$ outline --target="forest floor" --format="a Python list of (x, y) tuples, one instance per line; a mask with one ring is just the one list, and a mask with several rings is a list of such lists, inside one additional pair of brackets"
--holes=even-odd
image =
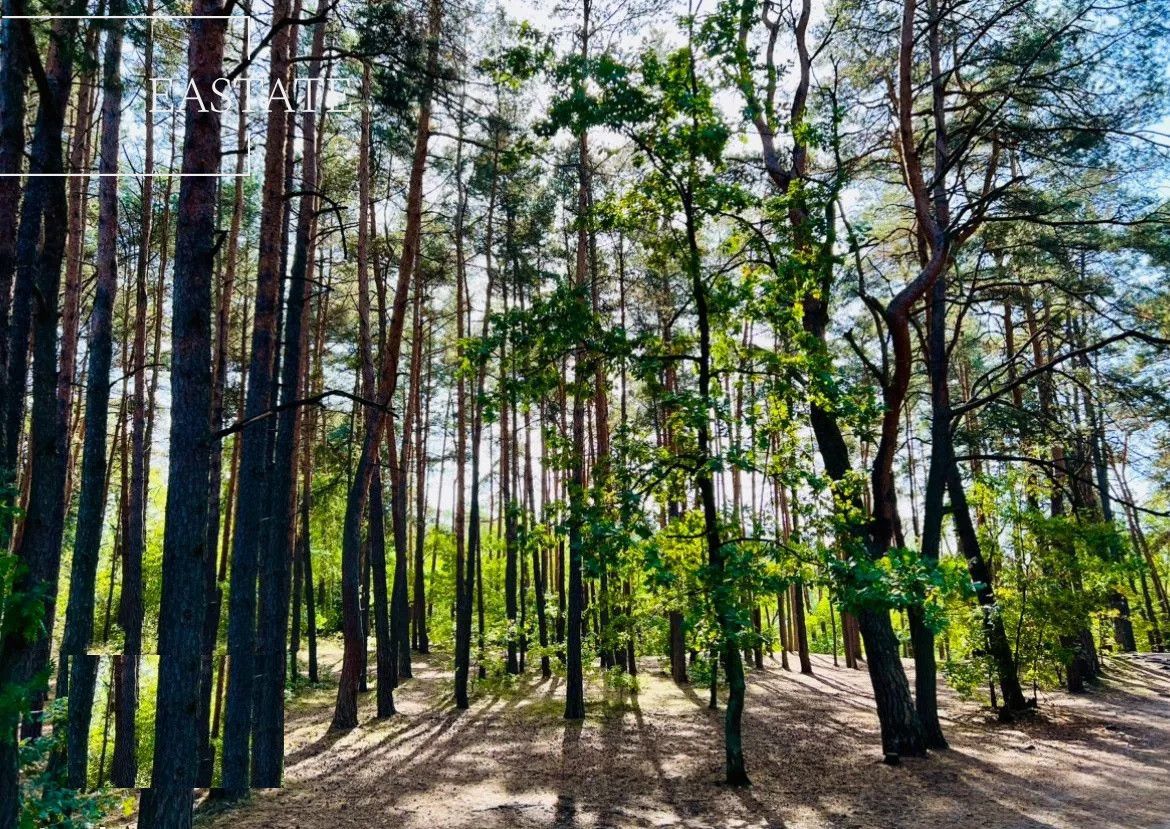
[[(638, 694), (587, 687), (588, 716), (582, 724), (562, 720), (564, 683), (532, 676), (499, 691), (482, 690), (463, 713), (451, 704), (452, 681), (446, 656), (415, 658), (415, 676), (396, 691), (397, 717), (375, 720), (373, 693), (363, 695), (361, 727), (344, 735), (327, 732), (335, 691), (325, 685), (299, 696), (288, 711), (285, 788), (258, 792), (246, 804), (200, 817), (204, 829), (449, 829), (640, 827), (955, 827), (989, 829), (1170, 827), (1170, 654), (1110, 659), (1107, 681), (1086, 695), (1043, 694), (1035, 718), (1002, 726), (984, 709), (943, 691), (943, 721), (952, 749), (891, 767), (880, 763), (878, 727), (866, 672), (834, 667), (830, 657), (815, 656), (812, 676), (782, 670), (777, 660), (750, 674), (743, 730), (751, 788), (735, 789), (721, 785), (723, 711), (708, 711), (706, 687), (677, 687), (652, 659), (643, 663)], [(324, 646), (321, 665), (335, 667), (341, 656), (337, 642)]]

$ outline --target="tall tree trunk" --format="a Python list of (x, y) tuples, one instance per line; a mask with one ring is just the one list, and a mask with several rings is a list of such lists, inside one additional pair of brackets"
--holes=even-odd
[(439, 38), (442, 8), (438, 0), (431, 0), (428, 19), (427, 77), (420, 103), (412, 164), (408, 185), (406, 224), (388, 331), (382, 357), (376, 408), (367, 429), (357, 467), (347, 499), (342, 548), (343, 625), (344, 655), (332, 728), (349, 729), (357, 725), (357, 694), (360, 653), (364, 647), (358, 603), (360, 575), (360, 520), (365, 508), (389, 407), (394, 399), (409, 292), (410, 281), (418, 254), (421, 229), (423, 196), (422, 188), (430, 133), (431, 81), (437, 76)]
[[(203, 577), (207, 563), (207, 483), (210, 472), (211, 336), (211, 280), (214, 268), (217, 184), (221, 152), (220, 113), (201, 110), (196, 102), (188, 99), (176, 234), (172, 308), (171, 415), (168, 486), (163, 547), (161, 612), (159, 622), (159, 676), (152, 787), (140, 804), (140, 826), (144, 829), (184, 829), (192, 824), (193, 786), (197, 773), (197, 721), (204, 608)], [(209, 100), (214, 82), (222, 76), (226, 21), (216, 17), (224, 9), (218, 0), (194, 0), (188, 56), (192, 84)]]
[[(712, 571), (711, 598), (720, 630), (719, 650), (727, 678), (729, 696), (725, 718), (726, 782), (733, 787), (749, 785), (742, 745), (742, 719), (746, 689), (742, 656), (739, 644), (739, 624), (734, 589), (724, 581), (725, 564), (714, 481), (710, 471), (711, 448), (710, 425), (712, 370), (712, 350), (708, 295), (701, 269), (701, 260), (691, 192), (683, 192), (683, 206), (686, 217), (688, 268), (699, 336), (698, 391), (702, 414), (695, 419), (697, 452), (695, 460), (695, 482), (704, 519), (704, 536), (708, 565)], [(694, 83), (694, 69), (692, 64), (691, 79)]]
[[(883, 610), (860, 611), (856, 620), (866, 641), (869, 668), (882, 729), (883, 748), (887, 755), (924, 753), (922, 733), (905, 673), (898, 658), (897, 645), (888, 613)], [(881, 555), (889, 541), (873, 544), (873, 537), (888, 539), (894, 534), (897, 515), (889, 467), (897, 436), (897, 425), (905, 392), (902, 381), (908, 378), (908, 307), (934, 277), (925, 269), (891, 306), (896, 350), (903, 353), (902, 370), (887, 398), (882, 449), (874, 469), (875, 518), (869, 529), (858, 526), (852, 532), (858, 544), (868, 548), (870, 555)], [(850, 471), (848, 451), (839, 423), (831, 410), (814, 402), (810, 407), (810, 421), (827, 474), (834, 481), (843, 481)], [(755, 122), (762, 143), (765, 168), (776, 189), (783, 193), (804, 185), (809, 147), (800, 140), (792, 146), (791, 167), (785, 167), (775, 145), (775, 134), (762, 117)], [(803, 296), (802, 328), (811, 335), (827, 361), (826, 331), (832, 282), (832, 267), (821, 264), (817, 276), (819, 291)], [(826, 238), (817, 243), (808, 211), (797, 200), (787, 214), (798, 246), (812, 261), (829, 262), (833, 247), (835, 222), (832, 205), (826, 212)], [(792, 123), (803, 121), (811, 76), (811, 52), (806, 42), (812, 2), (803, 0), (794, 28), (798, 59), (798, 74), (792, 109)], [(909, 0), (903, 20), (903, 58), (913, 44), (914, 0)], [(739, 40), (745, 48), (753, 18), (747, 5), (740, 21)], [(900, 102), (909, 107), (911, 102), (904, 85), (910, 83), (909, 72), (899, 64)], [(917, 165), (917, 148), (910, 128), (909, 163)], [(853, 662), (849, 635), (846, 631), (846, 662)], [(915, 166), (910, 175), (916, 184), (921, 180), (920, 166)], [(940, 255), (931, 265), (938, 268), (946, 258)], [(860, 498), (855, 505), (859, 512), (866, 507)]]
[[(13, 17), (24, 12), (24, 3), (19, 0), (3, 0), (0, 17), (0, 500), (0, 543), (6, 546), (11, 539), (13, 495), (17, 481), (16, 460), (18, 453), (17, 437), (23, 416), (29, 329), (28, 289), (26, 280), (18, 281), (14, 287), (19, 249), (19, 229), (36, 214), (38, 224), (44, 184), (30, 179), (25, 187), (19, 174), (23, 168), (25, 141), (25, 88), (29, 65), (26, 24)], [(1, 821), (16, 821), (17, 793), (0, 788)]]
[[(689, 680), (687, 672), (687, 656), (684, 613), (676, 608), (668, 611), (668, 638), (672, 680), (679, 684), (687, 684)], [(672, 457), (675, 452), (673, 413), (675, 409), (673, 403), (664, 402), (659, 413), (661, 420), (661, 438), (663, 447)], [(663, 373), (664, 400), (673, 401), (677, 389), (677, 370), (675, 360), (666, 362)], [(673, 337), (671, 312), (660, 313), (664, 353), (671, 354)], [(682, 510), (677, 498), (670, 495), (660, 520), (665, 527), (680, 517)], [(663, 288), (668, 294), (670, 288), (664, 283)]]
[[(368, 511), (367, 556), (372, 558), (371, 567), (374, 584), (374, 618), (377, 676), (377, 712), (379, 717), (388, 717), (395, 713), (392, 693), (397, 684), (397, 673), (393, 657), (386, 581), (385, 520), (381, 475), (375, 469), (368, 494)], [(358, 220), (358, 284), (359, 348), (361, 363), (361, 387), (366, 398), (372, 399), (377, 393), (372, 342), (370, 328), (370, 287), (369, 236), (374, 223), (370, 191), (369, 157), (371, 142), (370, 112), (365, 108), (362, 115), (359, 154), (359, 201), (362, 206)], [(386, 325), (383, 281), (376, 274), (379, 303), (379, 342), (385, 342)], [(369, 64), (363, 66), (363, 97), (368, 96), (371, 80)], [(371, 408), (366, 414), (366, 427), (371, 429), (375, 413)], [(368, 621), (362, 628), (368, 636)]]
[[(500, 500), (504, 523), (505, 569), (505, 617), (508, 624), (505, 668), (508, 674), (518, 674), (520, 670), (517, 636), (518, 632), (517, 624), (519, 583), (517, 537), (517, 524), (514, 509), (514, 483), (512, 477), (512, 456), (515, 452), (514, 437), (514, 425), (512, 421), (508, 375), (508, 356), (507, 337), (503, 337), (500, 346), (499, 400), (500, 434)], [(511, 209), (506, 207), (505, 234), (505, 249), (512, 250), (513, 217)], [(501, 277), (502, 308), (505, 315), (509, 312), (509, 281)], [(501, 268), (501, 276), (507, 272), (507, 268)]]
[[(12, 292), (16, 266), (17, 236), (22, 187), (20, 174), (23, 164), (25, 137), (25, 89), (28, 63), (21, 31), (22, 24), (12, 16), (24, 12), (24, 3), (19, 0), (2, 0), (0, 19), (0, 484), (6, 487), (0, 494), (4, 506), (11, 505), (7, 485), (14, 483), (15, 474), (7, 442), (8, 409), (12, 407), (18, 394), (23, 398), (23, 385), (19, 392), (10, 387), (8, 367), (10, 350), (9, 327), (12, 320), (13, 304)], [(0, 519), (0, 543), (7, 544), (11, 521), (6, 512)], [(0, 801), (6, 802), (0, 813), (8, 815), (10, 806), (15, 809), (15, 798), (10, 805), (0, 790)], [(16, 309), (18, 319), (22, 314), (21, 309)]]
[(408, 386), (405, 392), (405, 414), (401, 422), (402, 438), (400, 447), (396, 445), (394, 417), (390, 417), (388, 425), (387, 455), (390, 460), (392, 483), (392, 518), (395, 559), (394, 575), (391, 602), (391, 637), (397, 681), (412, 677), (408, 583), (409, 508), (408, 510), (410, 453), (415, 421), (419, 416), (419, 388), (421, 365), (421, 329), (419, 322), (422, 285), (421, 259), (416, 259), (413, 285), (411, 351)]
[(304, 591), (308, 669), (308, 680), (314, 684), (319, 681), (317, 651), (316, 605), (314, 591), (315, 586), (313, 578), (311, 533), (310, 529), (311, 489), (311, 456), (306, 449), (306, 456), (302, 500), (300, 514), (302, 555), (304, 570)]
[(69, 664), (70, 676), (67, 780), (72, 788), (85, 788), (88, 768), (88, 742), (97, 670), (97, 657), (88, 655), (93, 632), (96, 573), (104, 524), (106, 448), (112, 354), (113, 307), (117, 288), (117, 232), (118, 224), (117, 175), (122, 92), (121, 53), (124, 20), (119, 17), (125, 5), (119, 0), (110, 0), (109, 11), (112, 15), (106, 41), (103, 66), (97, 266), (95, 293), (88, 331), (89, 353), (81, 491), (62, 652)]
[[(118, 611), (119, 623), (125, 634), (123, 652), (113, 676), (115, 735), (111, 780), (115, 786), (134, 787), (137, 775), (137, 734), (135, 716), (138, 706), (138, 680), (144, 610), (142, 576), (142, 563), (145, 546), (146, 477), (148, 468), (146, 378), (147, 362), (146, 347), (150, 240), (153, 224), (154, 119), (148, 117), (145, 128), (145, 151), (141, 197), (141, 230), (135, 279), (135, 311), (131, 366), (133, 379), (131, 472), (121, 526), (122, 582)], [(148, 26), (144, 50), (144, 71), (147, 77), (153, 77), (153, 32)], [(152, 14), (154, 6), (152, 1), (146, 8)]]
[[(63, 534), (65, 469), (68, 456), (67, 437), (62, 431), (64, 414), (57, 400), (57, 307), (65, 245), (67, 202), (63, 173), (62, 137), (70, 85), (77, 19), (58, 19), (53, 25), (48, 59), (38, 79), (39, 102), (18, 241), (13, 324), (10, 333), (10, 356), (15, 363), (27, 357), (30, 322), (34, 339), (33, 396), (31, 426), (28, 513), (14, 551), (18, 566), (7, 596), (25, 598), (25, 602), (9, 602), (0, 649), (0, 687), (26, 689), (29, 713), (24, 736), (39, 735), (39, 708), (45, 696), (44, 672), (48, 665)], [(0, 828), (15, 826), (19, 810), (17, 723), (21, 708), (9, 705), (0, 717), (0, 802)], [(24, 370), (8, 387), (9, 416), (20, 409), (24, 394)], [(6, 448), (14, 451), (22, 415), (8, 435)], [(15, 469), (15, 452), (4, 459), (7, 470)], [(25, 318), (22, 340), (15, 318)], [(23, 624), (13, 611), (26, 614)]]
[[(302, 447), (302, 496), (300, 510), (300, 521), (301, 557), (304, 570), (304, 598), (305, 604), (308, 674), (309, 682), (315, 683), (319, 682), (317, 639), (317, 604), (314, 588), (310, 516), (312, 500), (313, 443), (317, 428), (317, 409), (309, 409)], [(314, 365), (309, 382), (313, 393), (319, 392), (323, 384), (321, 364), (324, 347), (325, 325), (328, 318), (329, 298), (332, 280), (331, 269), (322, 296), (318, 302), (315, 339), (313, 354)], [(324, 268), (324, 262), (319, 260), (318, 271)]]
[[(272, 405), (277, 347), (276, 331), (280, 312), (278, 297), (282, 277), (281, 258), (286, 241), (283, 235), (287, 119), (291, 117), (284, 105), (274, 102), (269, 105), (265, 139), (265, 165), (260, 214), (259, 252), (248, 382), (243, 418), (248, 425), (235, 436), (240, 443), (239, 491), (231, 562), (227, 640), (229, 667), (223, 749), (221, 794), (230, 799), (242, 797), (249, 788), (250, 740), (252, 736), (255, 681), (257, 583), (260, 554), (266, 537), (265, 518), (270, 503), (267, 460), (269, 435), (268, 420), (262, 417)], [(283, 21), (289, 14), (289, 0), (275, 0), (272, 10), (273, 35), (270, 44), (269, 93), (280, 101), (279, 91), (289, 83), (290, 29)]]
[[(946, 276), (940, 273), (931, 291), (927, 359), (931, 388), (931, 456), (925, 492), (925, 503), (921, 555), (931, 565), (936, 565), (939, 559), (946, 478), (949, 472), (952, 420), (949, 402), (947, 337)], [(909, 607), (909, 624), (915, 664), (915, 702), (927, 748), (943, 749), (947, 747), (938, 716), (937, 693), (937, 670), (933, 631), (926, 623), (925, 607), (919, 602)]]
[(377, 608), (375, 613), (377, 676), (377, 717), (383, 718), (396, 714), (392, 691), (397, 686), (398, 676), (388, 611), (386, 546), (385, 541), (385, 513), (380, 470), (375, 470), (371, 481), (368, 531), (374, 595)]
[[(69, 213), (61, 317), (61, 340), (57, 392), (60, 404), (65, 411), (64, 428), (69, 437), (68, 446), (74, 446), (72, 406), (80, 331), (82, 276), (89, 200), (90, 168), (92, 161), (93, 129), (99, 97), (95, 80), (99, 66), (99, 26), (89, 26), (83, 46), (85, 54), (94, 56), (78, 80), (68, 166), (71, 175), (68, 190)], [(58, 696), (68, 696), (68, 658), (62, 658), (58, 667)], [(72, 498), (74, 458), (72, 453), (67, 464), (64, 495), (67, 512)]]
[[(590, 379), (586, 342), (577, 342), (573, 355), (574, 387), (572, 411), (571, 459), (568, 486), (569, 513), (568, 517), (569, 567), (567, 591), (567, 665), (565, 718), (579, 720), (585, 717), (582, 644), (583, 630), (583, 528), (585, 504), (585, 396), (580, 387)], [(578, 164), (576, 266), (574, 275), (579, 311), (583, 316), (589, 312), (584, 297), (589, 284), (589, 233), (588, 222), (590, 195), (588, 130), (582, 125), (577, 138), (577, 160)], [(591, 29), (591, 0), (583, 0), (580, 55), (583, 67), (588, 65)]]
[(967, 561), (972, 580), (978, 585), (976, 593), (982, 612), (983, 623), (990, 655), (995, 663), (1004, 706), (1008, 712), (1019, 712), (1029, 707), (1021, 688), (1013, 650), (1009, 640), (993, 588), (993, 577), (981, 548), (957, 464), (953, 464), (947, 482), (960, 549)]
[[(429, 640), (427, 628), (427, 610), (424, 573), (426, 518), (426, 477), (428, 462), (427, 440), (430, 426), (431, 379), (433, 368), (433, 327), (426, 318), (426, 314), (420, 310), (418, 325), (428, 325), (426, 356), (427, 367), (425, 384), (419, 384), (415, 391), (418, 415), (416, 419), (415, 440), (415, 529), (412, 609), (413, 621), (413, 645), (421, 654), (429, 653)], [(424, 408), (422, 401), (423, 393), (428, 398)], [(422, 293), (420, 285), (416, 290)]]
[(805, 587), (803, 582), (797, 581), (793, 586), (793, 613), (795, 624), (798, 656), (801, 668), (801, 674), (813, 674), (811, 663), (805, 611)]
[[(254, 787), (273, 788), (281, 786), (284, 749), (284, 697), (290, 582), (289, 566), (295, 535), (295, 476), (301, 408), (295, 404), (301, 387), (306, 328), (305, 319), (309, 290), (308, 269), (313, 254), (312, 243), (317, 201), (318, 173), (317, 150), (317, 102), (310, 97), (303, 106), (302, 131), (302, 182), (293, 259), (290, 275), (281, 372), (281, 390), (271, 494), (269, 539), (261, 551), (259, 573), (259, 609), (257, 635), (257, 692), (255, 696), (252, 781)], [(313, 90), (320, 75), (327, 16), (323, 0), (318, 4), (306, 89)]]
[[(247, 160), (247, 73), (239, 91), (235, 176), (233, 180), (233, 204), (216, 316), (215, 343), (212, 366), (212, 402), (211, 425), (213, 437), (208, 494), (207, 546), (210, 551), (209, 564), (204, 573), (205, 614), (203, 635), (199, 719), (199, 767), (197, 782), (200, 787), (211, 787), (215, 758), (214, 747), (211, 738), (211, 706), (214, 656), (218, 638), (223, 593), (220, 573), (227, 564), (217, 561), (220, 533), (223, 439), (213, 435), (224, 427), (224, 402), (230, 341), (231, 309), (238, 267), (239, 243), (244, 206), (243, 177)], [(244, 19), (243, 43), (247, 45), (249, 20)], [(224, 557), (230, 536), (224, 533)], [(236, 485), (233, 477), (231, 489)]]
[[(452, 531), (455, 538), (455, 594), (456, 598), (454, 695), (457, 708), (464, 709), (469, 708), (468, 685), (470, 665), (471, 614), (470, 595), (465, 585), (471, 582), (464, 573), (469, 565), (467, 559), (465, 502), (466, 496), (467, 420), (466, 381), (463, 372), (457, 372), (456, 384), (455, 487), (455, 500)], [(455, 317), (456, 321), (456, 358), (461, 360), (466, 328), (465, 321), (466, 291), (466, 263), (463, 238), (467, 201), (467, 194), (463, 179), (463, 131), (465, 127), (463, 102), (461, 98), (458, 122), (459, 137), (456, 145), (455, 176), (458, 201), (453, 229), (456, 275)]]
[[(482, 523), (480, 513), (480, 454), (483, 426), (483, 401), (487, 366), (485, 360), (478, 366), (470, 411), (471, 490), (467, 521), (468, 525), (463, 587), (462, 592), (463, 605), (457, 612), (456, 700), (459, 707), (467, 707), (467, 683), (469, 678), (472, 613), (478, 587), (480, 625), (479, 646), (480, 676), (484, 675), (483, 654), (484, 620), (483, 616), (481, 542)], [(487, 275), (487, 284), (481, 338), (486, 337), (490, 321), (492, 295), (495, 279), (492, 256), (500, 148), (498, 130), (493, 135), (493, 145), (489, 199), (485, 220), (485, 268)], [(462, 293), (466, 298), (467, 286), (465, 280), (462, 284)]]
[[(883, 752), (888, 755), (921, 755), (925, 749), (921, 727), (898, 652), (897, 643), (888, 611), (881, 609), (859, 609), (842, 617), (851, 625), (855, 625), (865, 643), (867, 667), (873, 688), (882, 734)], [(837, 418), (828, 410), (814, 403), (810, 408), (810, 420), (827, 475), (835, 482), (844, 481), (851, 471), (847, 446)], [(803, 323), (806, 331), (814, 335), (823, 349), (828, 319), (828, 309), (822, 299), (805, 297)], [(859, 656), (856, 641), (846, 647), (846, 664)], [(865, 532), (859, 527), (853, 531), (860, 543)], [(858, 503), (854, 506), (859, 511), (864, 508)], [(851, 629), (846, 634), (847, 639), (853, 635)]]
[[(924, 557), (937, 562), (940, 547), (944, 489), (949, 493), (959, 546), (967, 563), (981, 609), (987, 649), (995, 663), (1004, 709), (1008, 715), (1028, 707), (1020, 685), (1016, 662), (994, 591), (993, 576), (984, 557), (965, 494), (961, 474), (955, 458), (953, 439), (953, 419), (948, 385), (949, 365), (946, 318), (947, 275), (944, 271), (938, 277), (931, 293), (930, 329), (928, 339), (932, 405), (932, 432), (931, 455), (926, 489), (922, 547)], [(926, 627), (921, 606), (910, 609), (911, 634), (915, 652), (917, 705), (929, 743), (943, 740), (937, 717), (934, 641), (933, 633)], [(945, 741), (932, 747), (945, 747)]]
[[(404, 267), (414, 274), (414, 293), (415, 329), (412, 334), (412, 349), (410, 371), (410, 388), (407, 393), (406, 416), (402, 422), (401, 452), (395, 456), (395, 421), (392, 414), (389, 419), (387, 449), (393, 472), (392, 520), (395, 552), (395, 568), (391, 602), (392, 640), (396, 658), (398, 678), (403, 679), (412, 677), (410, 645), (410, 618), (408, 588), (408, 453), (412, 432), (412, 418), (420, 416), (417, 393), (421, 367), (421, 330), (418, 325), (423, 280), (419, 246), (420, 216), (410, 248), (411, 260), (400, 262), (400, 281)], [(420, 100), (419, 124), (411, 173), (411, 186), (417, 175), (420, 179), (426, 165), (427, 137), (422, 130), (424, 123), (429, 130), (434, 83), (439, 71), (439, 51), (442, 23), (442, 0), (431, 0), (428, 4), (427, 39), (427, 60)], [(420, 206), (422, 196), (418, 194)]]
[[(171, 229), (171, 200), (175, 178), (168, 175), (163, 194), (159, 230), (159, 250), (158, 275), (154, 286), (152, 323), (151, 378), (146, 400), (146, 407), (143, 459), (143, 499), (150, 490), (151, 459), (159, 381), (161, 374), (159, 357), (162, 353), (163, 313), (165, 305), (165, 290), (168, 271), (168, 248)], [(175, 139), (177, 115), (172, 120), (170, 155), (168, 169), (174, 169), (179, 160)]]
[[(530, 543), (531, 535), (526, 535), (532, 549), (532, 578), (535, 596), (535, 609), (537, 620), (538, 641), (541, 649), (541, 676), (546, 679), (551, 677), (551, 665), (547, 651), (548, 643), (548, 630), (546, 614), (546, 578), (542, 560), (543, 556), (543, 545)], [(534, 482), (532, 459), (530, 410), (526, 408), (524, 425), (525, 435), (525, 483), (528, 500), (528, 509), (526, 522), (529, 527), (536, 521)], [(546, 508), (547, 498), (546, 492), (542, 498), (542, 509)], [(521, 294), (521, 306), (523, 311), (523, 294)]]

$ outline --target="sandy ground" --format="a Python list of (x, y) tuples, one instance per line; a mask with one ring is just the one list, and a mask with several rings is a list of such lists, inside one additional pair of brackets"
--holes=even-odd
[[(1081, 697), (1045, 694), (1035, 720), (1001, 726), (975, 705), (944, 694), (944, 725), (953, 748), (893, 768), (880, 763), (878, 731), (866, 673), (833, 667), (830, 658), (815, 657), (813, 677), (782, 671), (777, 663), (750, 674), (744, 732), (751, 788), (739, 790), (722, 786), (722, 714), (707, 710), (705, 688), (678, 688), (648, 660), (636, 696), (592, 686), (587, 689), (588, 719), (581, 725), (562, 721), (563, 683), (530, 679), (501, 693), (480, 692), (467, 712), (454, 709), (446, 657), (428, 657), (395, 695), (400, 714), (385, 722), (373, 719), (373, 694), (363, 694), (361, 727), (345, 735), (327, 733), (334, 689), (322, 688), (297, 699), (288, 711), (286, 787), (256, 793), (249, 802), (226, 811), (204, 811), (199, 825), (227, 829), (367, 829), (384, 826), (405, 829), (552, 827), (955, 827), (1002, 829), (1053, 827), (1170, 827), (1170, 656), (1148, 655), (1111, 660), (1105, 686)], [(335, 644), (325, 651), (323, 664), (336, 664)]]

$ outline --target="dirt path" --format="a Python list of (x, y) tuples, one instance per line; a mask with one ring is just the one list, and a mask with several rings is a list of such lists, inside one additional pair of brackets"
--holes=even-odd
[(1037, 720), (1005, 727), (948, 693), (943, 700), (944, 722), (953, 749), (891, 768), (879, 763), (877, 726), (865, 673), (833, 667), (827, 657), (814, 658), (814, 677), (784, 672), (776, 665), (750, 675), (744, 730), (751, 789), (733, 790), (719, 784), (722, 760), (721, 715), (706, 710), (706, 689), (679, 689), (663, 675), (645, 671), (636, 697), (589, 687), (585, 724), (564, 723), (562, 683), (527, 681), (503, 694), (479, 694), (468, 712), (454, 710), (446, 658), (430, 657), (396, 695), (400, 714), (387, 722), (374, 721), (372, 694), (362, 699), (362, 726), (347, 735), (327, 734), (334, 690), (323, 688), (295, 702), (288, 713), (286, 788), (257, 793), (248, 804), (201, 818), (200, 825), (217, 829), (369, 829), (383, 826), (404, 829), (559, 827), (974, 827), (989, 829), (1057, 827), (1170, 827), (1170, 657), (1148, 655), (1111, 661), (1108, 686), (1083, 697), (1045, 694)]

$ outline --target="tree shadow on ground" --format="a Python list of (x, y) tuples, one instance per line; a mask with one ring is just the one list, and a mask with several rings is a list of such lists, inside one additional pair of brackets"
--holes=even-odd
[[(206, 825), (231, 829), (254, 827), (329, 829), (391, 825), (404, 829), (538, 827), (787, 827), (913, 826), (980, 827), (1099, 827), (1120, 819), (1130, 826), (1155, 825), (1162, 817), (1161, 793), (1170, 781), (1165, 759), (1170, 732), (1162, 723), (1144, 728), (1160, 703), (1164, 723), (1170, 707), (1155, 691), (1128, 714), (1132, 693), (1119, 688), (1060, 704), (1076, 712), (1050, 725), (1001, 728), (964, 720), (974, 707), (943, 693), (944, 712), (955, 715), (949, 733), (953, 749), (891, 768), (880, 763), (878, 730), (865, 673), (833, 667), (827, 658), (817, 659), (813, 678), (770, 668), (751, 672), (744, 724), (745, 749), (754, 786), (742, 790), (722, 785), (722, 711), (709, 711), (705, 693), (643, 670), (641, 693), (614, 691), (594, 682), (587, 690), (588, 715), (584, 723), (563, 720), (564, 683), (524, 677), (508, 688), (482, 686), (467, 712), (450, 705), (445, 658), (419, 658), (416, 675), (395, 693), (401, 713), (388, 721), (366, 721), (356, 730), (327, 741), (328, 710), (308, 705), (290, 713), (286, 789), (260, 794), (231, 813), (211, 816)], [(1101, 724), (1112, 717), (1120, 730), (1111, 733)]]

